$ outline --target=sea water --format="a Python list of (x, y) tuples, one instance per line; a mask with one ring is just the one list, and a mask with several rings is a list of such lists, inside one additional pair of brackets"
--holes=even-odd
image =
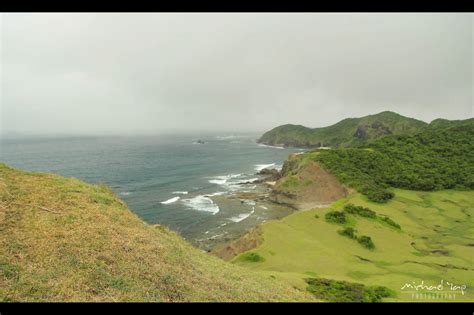
[(287, 215), (291, 210), (269, 204), (258, 204), (253, 200), (227, 199), (232, 192), (241, 191), (253, 192), (258, 185), (250, 183), (259, 177), (255, 174), (264, 168), (279, 168), (290, 153), (297, 152), (297, 149), (266, 146), (255, 143), (258, 135), (250, 134), (210, 134), (200, 137), (204, 144), (198, 143), (195, 135), (163, 136), (39, 138), (1, 139), (0, 160), (13, 167), (31, 171), (50, 172), (69, 177), (75, 177), (90, 183), (103, 183), (109, 186), (137, 215), (150, 224), (161, 224), (179, 233), (195, 245), (208, 250), (214, 240), (226, 241), (242, 234), (262, 222)]

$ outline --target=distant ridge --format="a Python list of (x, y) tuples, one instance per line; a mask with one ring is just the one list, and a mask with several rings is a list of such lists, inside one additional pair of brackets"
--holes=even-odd
[(300, 125), (296, 125), (288, 124), (279, 126), (263, 134), (257, 142), (269, 145), (277, 145), (301, 147), (338, 147), (355, 146), (366, 143), (390, 134), (409, 134), (428, 126), (426, 122), (412, 118), (406, 117), (391, 111), (385, 111), (380, 113), (357, 118), (348, 118), (330, 126), (318, 128), (310, 128)]

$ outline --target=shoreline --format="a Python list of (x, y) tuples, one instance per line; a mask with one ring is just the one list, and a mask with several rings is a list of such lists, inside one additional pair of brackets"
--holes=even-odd
[[(297, 173), (297, 182), (310, 183), (310, 185), (299, 185), (288, 187), (285, 183), (295, 177), (292, 169), (299, 164), (294, 160), (299, 158), (297, 154), (293, 154), (285, 162), (280, 171), (274, 170), (264, 169), (256, 174), (264, 176), (256, 184), (264, 188), (268, 192), (260, 197), (263, 201), (278, 207), (284, 207), (292, 211), (283, 217), (274, 218), (271, 220), (280, 220), (289, 215), (295, 212), (301, 212), (319, 208), (328, 208), (335, 201), (347, 196), (351, 191), (343, 186), (336, 180), (334, 176), (324, 170), (316, 163), (311, 161), (302, 166), (298, 166)], [(231, 260), (241, 253), (252, 249), (259, 246), (261, 242), (260, 228), (264, 222), (260, 222), (250, 230), (223, 243), (214, 245), (208, 253), (226, 260)]]

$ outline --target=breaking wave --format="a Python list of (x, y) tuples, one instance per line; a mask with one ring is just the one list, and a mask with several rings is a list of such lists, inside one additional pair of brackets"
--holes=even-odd
[(218, 213), (220, 209), (219, 208), (212, 200), (212, 199), (208, 197), (210, 195), (199, 195), (195, 197), (188, 199), (182, 199), (185, 204), (185, 205), (194, 210), (199, 211), (209, 212), (213, 214), (214, 215)]
[(239, 214), (238, 216), (229, 218), (229, 220), (233, 221), (233, 222), (237, 223), (244, 220), (250, 216), (255, 212), (255, 208), (253, 207), (252, 211), (249, 213)]
[(175, 202), (179, 200), (180, 199), (179, 195), (178, 197), (174, 197), (169, 199), (165, 201), (159, 202), (162, 204), (170, 204)]

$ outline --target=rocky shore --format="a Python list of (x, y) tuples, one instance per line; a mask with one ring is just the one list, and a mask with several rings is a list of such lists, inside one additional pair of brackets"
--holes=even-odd
[[(256, 192), (236, 192), (226, 198), (231, 199), (238, 199), (242, 202), (249, 200), (256, 203), (260, 203), (264, 202), (272, 205), (297, 211), (328, 207), (334, 201), (346, 196), (348, 194), (348, 190), (338, 182), (334, 176), (323, 169), (314, 161), (309, 161), (301, 165), (299, 158), (296, 154), (291, 156), (284, 164), (281, 171), (266, 168), (256, 174), (262, 177), (253, 183), (262, 187)], [(227, 242), (214, 247), (209, 253), (225, 260), (230, 260), (238, 254), (259, 246), (261, 242), (261, 237), (259, 231), (259, 225), (247, 233), (237, 238), (231, 239)]]

